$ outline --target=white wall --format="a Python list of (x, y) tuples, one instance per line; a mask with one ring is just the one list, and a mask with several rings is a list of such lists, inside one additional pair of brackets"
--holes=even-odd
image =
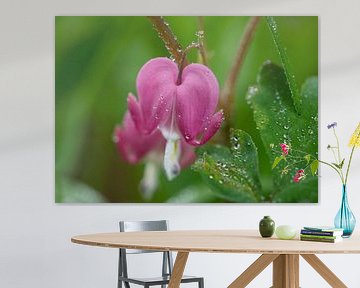
[[(323, 169), (321, 175), (321, 203), (317, 205), (217, 205), (182, 205), (54, 205), (54, 15), (63, 15), (185, 14), (266, 15), (320, 15), (320, 77), (321, 81), (320, 132), (321, 155), (327, 156), (326, 145), (332, 138), (325, 125), (333, 121), (338, 121), (340, 136), (345, 143), (359, 119), (360, 45), (359, 31), (360, 23), (358, 0), (341, 0), (271, 1), (250, 0), (195, 1), (187, 0), (170, 2), (165, 0), (123, 2), (112, 0), (96, 1), (74, 0), (48, 1), (42, 0), (24, 1), (14, 0), (1, 3), (0, 14), (0, 231), (0, 287), (55, 287), (116, 287), (116, 250), (78, 246), (70, 243), (70, 236), (77, 234), (116, 230), (118, 219), (152, 219), (167, 218), (172, 222), (172, 229), (220, 229), (255, 228), (262, 215), (272, 215), (278, 224), (289, 223), (299, 227), (305, 223), (331, 223), (340, 203), (340, 183), (331, 171)], [(251, 255), (192, 254), (186, 272), (206, 276), (206, 288), (224, 288), (257, 256)], [(352, 288), (360, 287), (360, 278), (357, 274), (360, 255), (320, 256)], [(358, 150), (355, 160), (349, 185), (350, 199), (355, 215), (360, 219), (360, 154)], [(329, 287), (302, 261), (301, 266), (301, 287)], [(271, 270), (267, 270), (248, 287), (269, 287)], [(135, 259), (135, 263), (140, 266), (144, 264)]]

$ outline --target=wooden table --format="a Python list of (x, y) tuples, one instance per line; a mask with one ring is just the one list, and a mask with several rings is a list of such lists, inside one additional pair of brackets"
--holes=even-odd
[(273, 288), (299, 288), (299, 258), (300, 254), (332, 287), (340, 288), (347, 287), (315, 254), (333, 254), (360, 253), (360, 239), (359, 234), (336, 244), (331, 243), (307, 242), (296, 239), (290, 240), (281, 240), (274, 238), (261, 238), (256, 230), (227, 230), (205, 231), (184, 231), (107, 233), (76, 236), (71, 239), (74, 243), (94, 246), (118, 248), (151, 250), (168, 251), (174, 251), (178, 252), (168, 288), (178, 288), (190, 252), (231, 253), (263, 254), (253, 263), (236, 279), (227, 288), (238, 288), (245, 287), (270, 264), (273, 263)]

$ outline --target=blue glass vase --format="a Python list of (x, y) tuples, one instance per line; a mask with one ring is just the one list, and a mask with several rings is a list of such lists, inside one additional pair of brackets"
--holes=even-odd
[(342, 190), (342, 197), (341, 206), (335, 218), (334, 223), (335, 227), (337, 228), (341, 228), (344, 230), (343, 233), (343, 237), (347, 238), (351, 236), (353, 232), (355, 227), (356, 221), (355, 217), (350, 208), (348, 202), (347, 192), (347, 188), (346, 185), (343, 185)]

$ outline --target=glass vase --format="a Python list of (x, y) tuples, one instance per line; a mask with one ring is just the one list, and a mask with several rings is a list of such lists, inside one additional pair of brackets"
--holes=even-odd
[(338, 228), (342, 228), (343, 230), (343, 238), (347, 238), (351, 236), (353, 232), (355, 227), (356, 221), (355, 217), (350, 208), (348, 202), (347, 192), (347, 188), (346, 185), (343, 185), (342, 190), (342, 197), (341, 206), (335, 218), (334, 223), (335, 227)]

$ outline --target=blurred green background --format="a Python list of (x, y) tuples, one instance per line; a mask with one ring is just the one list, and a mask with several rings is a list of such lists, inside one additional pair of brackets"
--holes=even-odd
[[(108, 202), (112, 203), (125, 202), (136, 203), (145, 201), (139, 192), (138, 187), (143, 171), (143, 165), (130, 165), (122, 161), (112, 140), (112, 136), (115, 125), (121, 123), (126, 108), (128, 91), (136, 94), (135, 83), (136, 76), (141, 66), (151, 58), (169, 55), (162, 42), (146, 17), (84, 16), (57, 16), (55, 20), (56, 38), (55, 49), (56, 73), (55, 80), (56, 130), (55, 146), (56, 156), (56, 202)], [(237, 85), (234, 127), (242, 129), (250, 134), (259, 148), (260, 165), (263, 189), (271, 189), (267, 180), (270, 176), (269, 162), (265, 153), (253, 120), (252, 111), (244, 99), (249, 86), (255, 83), (258, 70), (264, 61), (270, 60), (280, 65), (281, 63), (265, 19), (262, 18), (245, 60)], [(276, 17), (281, 38), (293, 67), (299, 88), (308, 76), (318, 76), (318, 17), (296, 17)], [(222, 88), (230, 68), (242, 34), (249, 17), (204, 17), (205, 29), (205, 40), (210, 58), (209, 65), (217, 77)], [(224, 202), (215, 197), (197, 173), (188, 168), (178, 177), (170, 183), (161, 172), (160, 184), (151, 202)], [(196, 40), (195, 32), (199, 31), (197, 17), (165, 17), (183, 47)], [(198, 57), (195, 51), (188, 56), (191, 61), (196, 62)]]

